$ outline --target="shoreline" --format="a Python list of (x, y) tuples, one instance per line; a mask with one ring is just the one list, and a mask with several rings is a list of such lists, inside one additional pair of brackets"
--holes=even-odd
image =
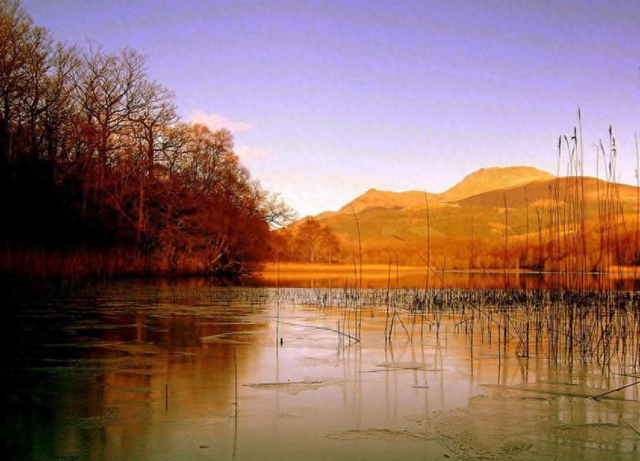
[[(529, 269), (443, 269), (432, 267), (431, 272), (453, 274), (476, 274), (499, 275), (503, 274), (516, 275), (613, 275), (640, 275), (640, 267), (628, 266), (611, 266), (608, 271), (554, 271), (544, 270), (540, 271)], [(293, 273), (308, 274), (312, 273), (325, 274), (353, 274), (355, 270), (359, 273), (360, 265), (316, 263), (283, 263), (267, 262), (261, 271), (257, 271), (256, 275), (263, 273)], [(361, 265), (363, 273), (388, 273), (390, 268), (392, 274), (396, 272), (409, 273), (423, 273), (427, 270), (425, 266), (389, 265), (385, 264), (370, 263)]]

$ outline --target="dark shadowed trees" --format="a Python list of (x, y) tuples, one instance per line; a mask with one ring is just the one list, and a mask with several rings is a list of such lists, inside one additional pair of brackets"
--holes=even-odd
[(104, 251), (110, 254), (114, 248), (125, 249), (147, 272), (191, 272), (239, 275), (253, 271), (266, 255), (271, 226), (286, 225), (294, 215), (278, 196), (266, 192), (250, 175), (234, 151), (234, 138), (228, 130), (213, 131), (205, 126), (182, 123), (177, 116), (173, 94), (148, 76), (144, 57), (130, 48), (111, 54), (93, 45), (86, 50), (55, 44), (44, 29), (38, 28), (15, 0), (0, 0), (0, 184), (2, 268), (10, 272), (37, 253), (42, 263), (51, 254)]

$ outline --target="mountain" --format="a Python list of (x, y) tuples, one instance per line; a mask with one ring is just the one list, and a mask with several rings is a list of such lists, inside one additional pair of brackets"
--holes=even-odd
[(364, 210), (377, 208), (390, 209), (403, 209), (424, 208), (427, 199), (431, 202), (436, 202), (440, 200), (437, 194), (426, 193), (421, 191), (395, 192), (371, 189), (364, 194), (358, 197), (338, 210), (339, 213), (347, 212), (352, 213), (352, 208), (358, 213)]
[(440, 195), (442, 200), (450, 202), (460, 200), (475, 195), (496, 190), (506, 189), (534, 182), (553, 179), (555, 176), (547, 172), (531, 167), (497, 167), (493, 168), (483, 168), (467, 176), (457, 184)]
[(502, 190), (495, 190), (474, 195), (456, 201), (457, 205), (467, 208), (472, 207), (491, 207), (504, 208), (505, 197), (509, 208), (524, 208), (528, 204), (530, 208), (548, 207), (555, 198), (561, 205), (569, 200), (568, 196), (574, 196), (579, 193), (583, 196), (586, 204), (590, 206), (597, 205), (600, 195), (600, 201), (604, 200), (607, 194), (613, 194), (623, 207), (632, 208), (637, 200), (637, 187), (623, 184), (613, 184), (591, 177), (562, 177), (549, 180), (536, 181), (515, 187)]
[(346, 213), (352, 214), (353, 210), (359, 213), (366, 210), (383, 209), (405, 210), (425, 210), (427, 200), (431, 207), (438, 208), (470, 197), (488, 192), (507, 189), (522, 185), (549, 180), (555, 178), (553, 174), (531, 167), (495, 167), (481, 169), (467, 176), (460, 182), (441, 194), (418, 191), (394, 192), (371, 189), (351, 201), (335, 212), (327, 211), (318, 216), (319, 219)]
[[(550, 247), (554, 258), (559, 258), (557, 252), (562, 251), (566, 259), (576, 247), (582, 227), (592, 246), (604, 244), (604, 238), (599, 233), (602, 228), (616, 243), (608, 245), (608, 251), (615, 247), (618, 259), (631, 258), (630, 251), (634, 251), (637, 218), (636, 209), (640, 191), (634, 186), (609, 183), (595, 178), (559, 177), (532, 167), (483, 168), (467, 176), (455, 186), (440, 194), (419, 191), (393, 192), (371, 189), (336, 211), (327, 211), (313, 218), (333, 231), (341, 242), (348, 262), (358, 245), (358, 233), (353, 214), (354, 209), (357, 215), (365, 262), (385, 263), (399, 255), (405, 263), (420, 264), (418, 253), (424, 255), (427, 241), (431, 241), (431, 256), (449, 267), (467, 268), (470, 264), (470, 253), (474, 254), (473, 267), (499, 268), (503, 263), (505, 238), (510, 251), (518, 248), (520, 256), (512, 258), (519, 262), (524, 252), (531, 268), (531, 252), (522, 248), (539, 246), (541, 255)], [(591, 268), (601, 263), (602, 251), (592, 252)], [(291, 224), (290, 229), (295, 233), (301, 221)], [(550, 259), (546, 254), (538, 259)]]
[(427, 199), (431, 207), (440, 204), (453, 203), (472, 196), (492, 191), (507, 189), (526, 184), (553, 179), (555, 176), (547, 172), (531, 167), (494, 167), (481, 169), (467, 176), (460, 182), (441, 194), (418, 191), (394, 192), (371, 189), (345, 205), (336, 212), (324, 212), (322, 216), (330, 216), (336, 213), (352, 213), (352, 208), (358, 213), (368, 209), (425, 210)]

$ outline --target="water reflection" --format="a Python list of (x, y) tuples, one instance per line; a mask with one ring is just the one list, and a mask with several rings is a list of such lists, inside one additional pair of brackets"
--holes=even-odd
[(496, 344), (470, 343), (469, 337), (455, 329), (455, 319), (443, 319), (446, 325), (438, 336), (427, 328), (411, 340), (399, 330), (390, 341), (384, 341), (385, 315), (376, 307), (363, 311), (362, 342), (349, 345), (333, 331), (343, 314), (339, 308), (296, 304), (285, 288), (214, 288), (201, 281), (185, 285), (124, 283), (84, 290), (44, 302), (15, 303), (4, 315), (2, 356), (4, 381), (2, 441), (8, 459), (103, 459), (107, 460), (232, 459), (526, 459), (636, 459), (640, 422), (637, 386), (596, 401), (588, 397), (635, 380), (591, 365), (558, 366), (548, 362), (543, 353), (527, 359), (498, 353)]
[[(525, 290), (556, 289), (623, 290), (640, 289), (640, 280), (634, 277), (634, 272), (600, 274), (596, 273), (582, 274), (560, 273), (512, 272), (482, 272), (430, 270), (428, 274), (425, 269), (398, 269), (393, 266), (389, 268), (377, 267), (373, 269), (364, 267), (361, 288), (412, 288), (416, 287), (482, 289), (491, 289), (500, 288)], [(356, 286), (356, 279), (360, 280), (359, 270), (312, 271), (284, 270), (270, 269), (256, 277), (254, 284), (261, 286), (273, 286), (307, 288), (339, 288)]]

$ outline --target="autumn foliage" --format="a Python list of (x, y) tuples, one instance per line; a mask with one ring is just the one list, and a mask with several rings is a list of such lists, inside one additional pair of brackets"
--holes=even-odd
[(331, 264), (342, 261), (342, 250), (340, 242), (337, 237), (328, 226), (322, 225), (317, 219), (309, 217), (288, 228), (274, 231), (272, 239), (272, 249), (270, 257), (272, 261), (314, 263), (326, 263)]
[(111, 275), (126, 273), (188, 272), (239, 275), (253, 271), (267, 254), (270, 224), (287, 221), (290, 211), (277, 197), (263, 190), (240, 162), (229, 130), (212, 131), (203, 125), (183, 123), (177, 115), (172, 92), (148, 77), (143, 56), (128, 48), (114, 55), (94, 46), (84, 49), (56, 44), (45, 29), (35, 26), (17, 1), (0, 0), (0, 252), (0, 268), (6, 273), (41, 272), (45, 275), (69, 272)]

